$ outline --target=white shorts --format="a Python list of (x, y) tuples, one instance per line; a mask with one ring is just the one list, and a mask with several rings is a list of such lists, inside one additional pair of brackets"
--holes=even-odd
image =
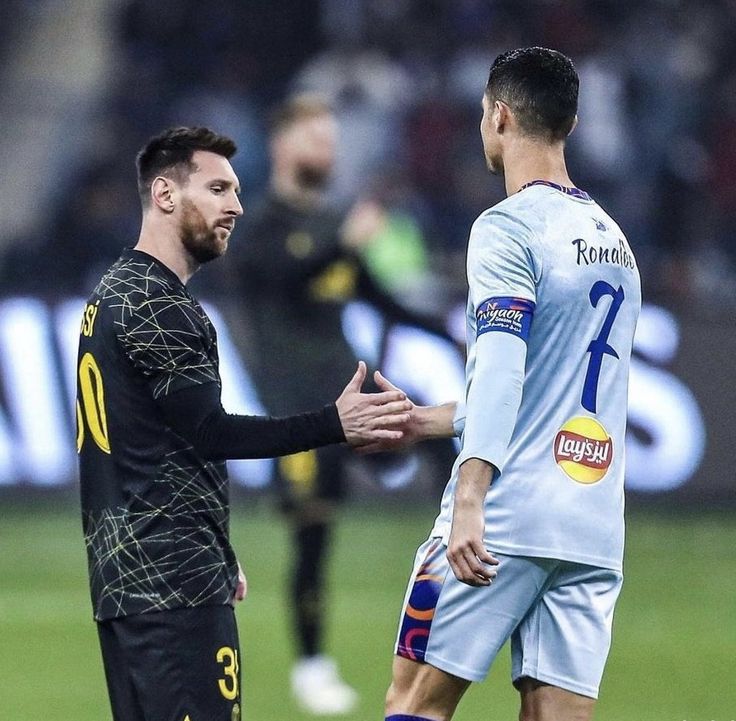
[(446, 547), (439, 538), (430, 538), (418, 549), (413, 572), (405, 598), (395, 651), (397, 655), (420, 662), (426, 662), (450, 674), (472, 681), (483, 681), (502, 646), (511, 639), (512, 682), (528, 677), (596, 699), (610, 645), (613, 611), (622, 583), (622, 574), (614, 570), (553, 559), (494, 554), (499, 560), (498, 575), (490, 586), (472, 587), (456, 580), (446, 557)]

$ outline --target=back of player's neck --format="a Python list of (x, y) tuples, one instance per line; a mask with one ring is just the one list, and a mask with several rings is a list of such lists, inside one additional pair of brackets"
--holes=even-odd
[(509, 196), (517, 192), (526, 185), (536, 180), (542, 180), (566, 187), (572, 187), (572, 182), (566, 168), (563, 146), (558, 144), (552, 146), (531, 141), (520, 142), (513, 147), (504, 162), (504, 170), (506, 191)]
[(562, 167), (542, 163), (515, 170), (505, 174), (505, 182), (507, 195), (513, 195), (524, 187), (535, 181), (543, 181), (564, 187), (573, 187), (573, 184), (569, 176), (563, 163)]

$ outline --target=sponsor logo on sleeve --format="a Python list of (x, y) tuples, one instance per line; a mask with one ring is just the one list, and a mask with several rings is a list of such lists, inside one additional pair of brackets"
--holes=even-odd
[(476, 320), (477, 336), (490, 331), (506, 332), (519, 337), (526, 342), (529, 336), (535, 307), (535, 303), (527, 299), (508, 297), (494, 297), (486, 300), (479, 305), (476, 314)]
[(614, 452), (613, 441), (599, 421), (586, 417), (575, 417), (565, 423), (555, 437), (553, 449), (555, 460), (560, 468), (573, 480), (582, 484), (593, 484), (601, 480), (606, 474), (612, 461)]

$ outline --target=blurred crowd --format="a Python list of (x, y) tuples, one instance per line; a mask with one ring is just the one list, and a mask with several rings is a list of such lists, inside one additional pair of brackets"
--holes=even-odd
[(371, 260), (380, 282), (399, 293), (408, 273), (438, 278), (462, 288), (464, 247), (470, 225), (479, 212), (503, 197), (503, 185), (485, 170), (478, 129), (481, 97), (491, 60), (503, 50), (526, 45), (546, 45), (571, 55), (581, 76), (580, 123), (570, 140), (571, 177), (618, 219), (640, 258), (647, 298), (681, 304), (712, 299), (736, 303), (736, 0), (566, 0), (305, 0), (240, 2), (187, 0), (170, 3), (131, 0), (117, 4), (113, 20), (117, 69), (92, 121), (91, 141), (56, 194), (46, 245), (18, 242), (7, 248), (0, 283), (10, 293), (35, 282), (40, 292), (84, 293), (124, 245), (132, 245), (140, 218), (132, 162), (135, 152), (149, 136), (172, 124), (205, 124), (234, 137), (240, 149), (234, 163), (243, 187), (246, 210), (264, 192), (268, 176), (266, 123), (270, 109), (288, 94), (305, 89), (321, 92), (332, 102), (341, 124), (341, 144), (332, 201), (345, 207), (361, 196), (377, 200), (390, 212), (391, 230)]

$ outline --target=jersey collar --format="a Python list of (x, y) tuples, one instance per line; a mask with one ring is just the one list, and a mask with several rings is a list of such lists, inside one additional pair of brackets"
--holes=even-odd
[(520, 188), (518, 193), (531, 186), (540, 185), (550, 187), (572, 197), (582, 200), (588, 201), (592, 200), (591, 196), (586, 192), (575, 187), (566, 187), (553, 182), (539, 179), (537, 179), (527, 183)]
[(186, 288), (186, 286), (176, 274), (175, 272), (158, 259), (146, 252), (131, 247), (124, 249), (123, 256), (125, 257), (151, 263), (159, 270), (160, 274), (167, 278), (176, 285)]

